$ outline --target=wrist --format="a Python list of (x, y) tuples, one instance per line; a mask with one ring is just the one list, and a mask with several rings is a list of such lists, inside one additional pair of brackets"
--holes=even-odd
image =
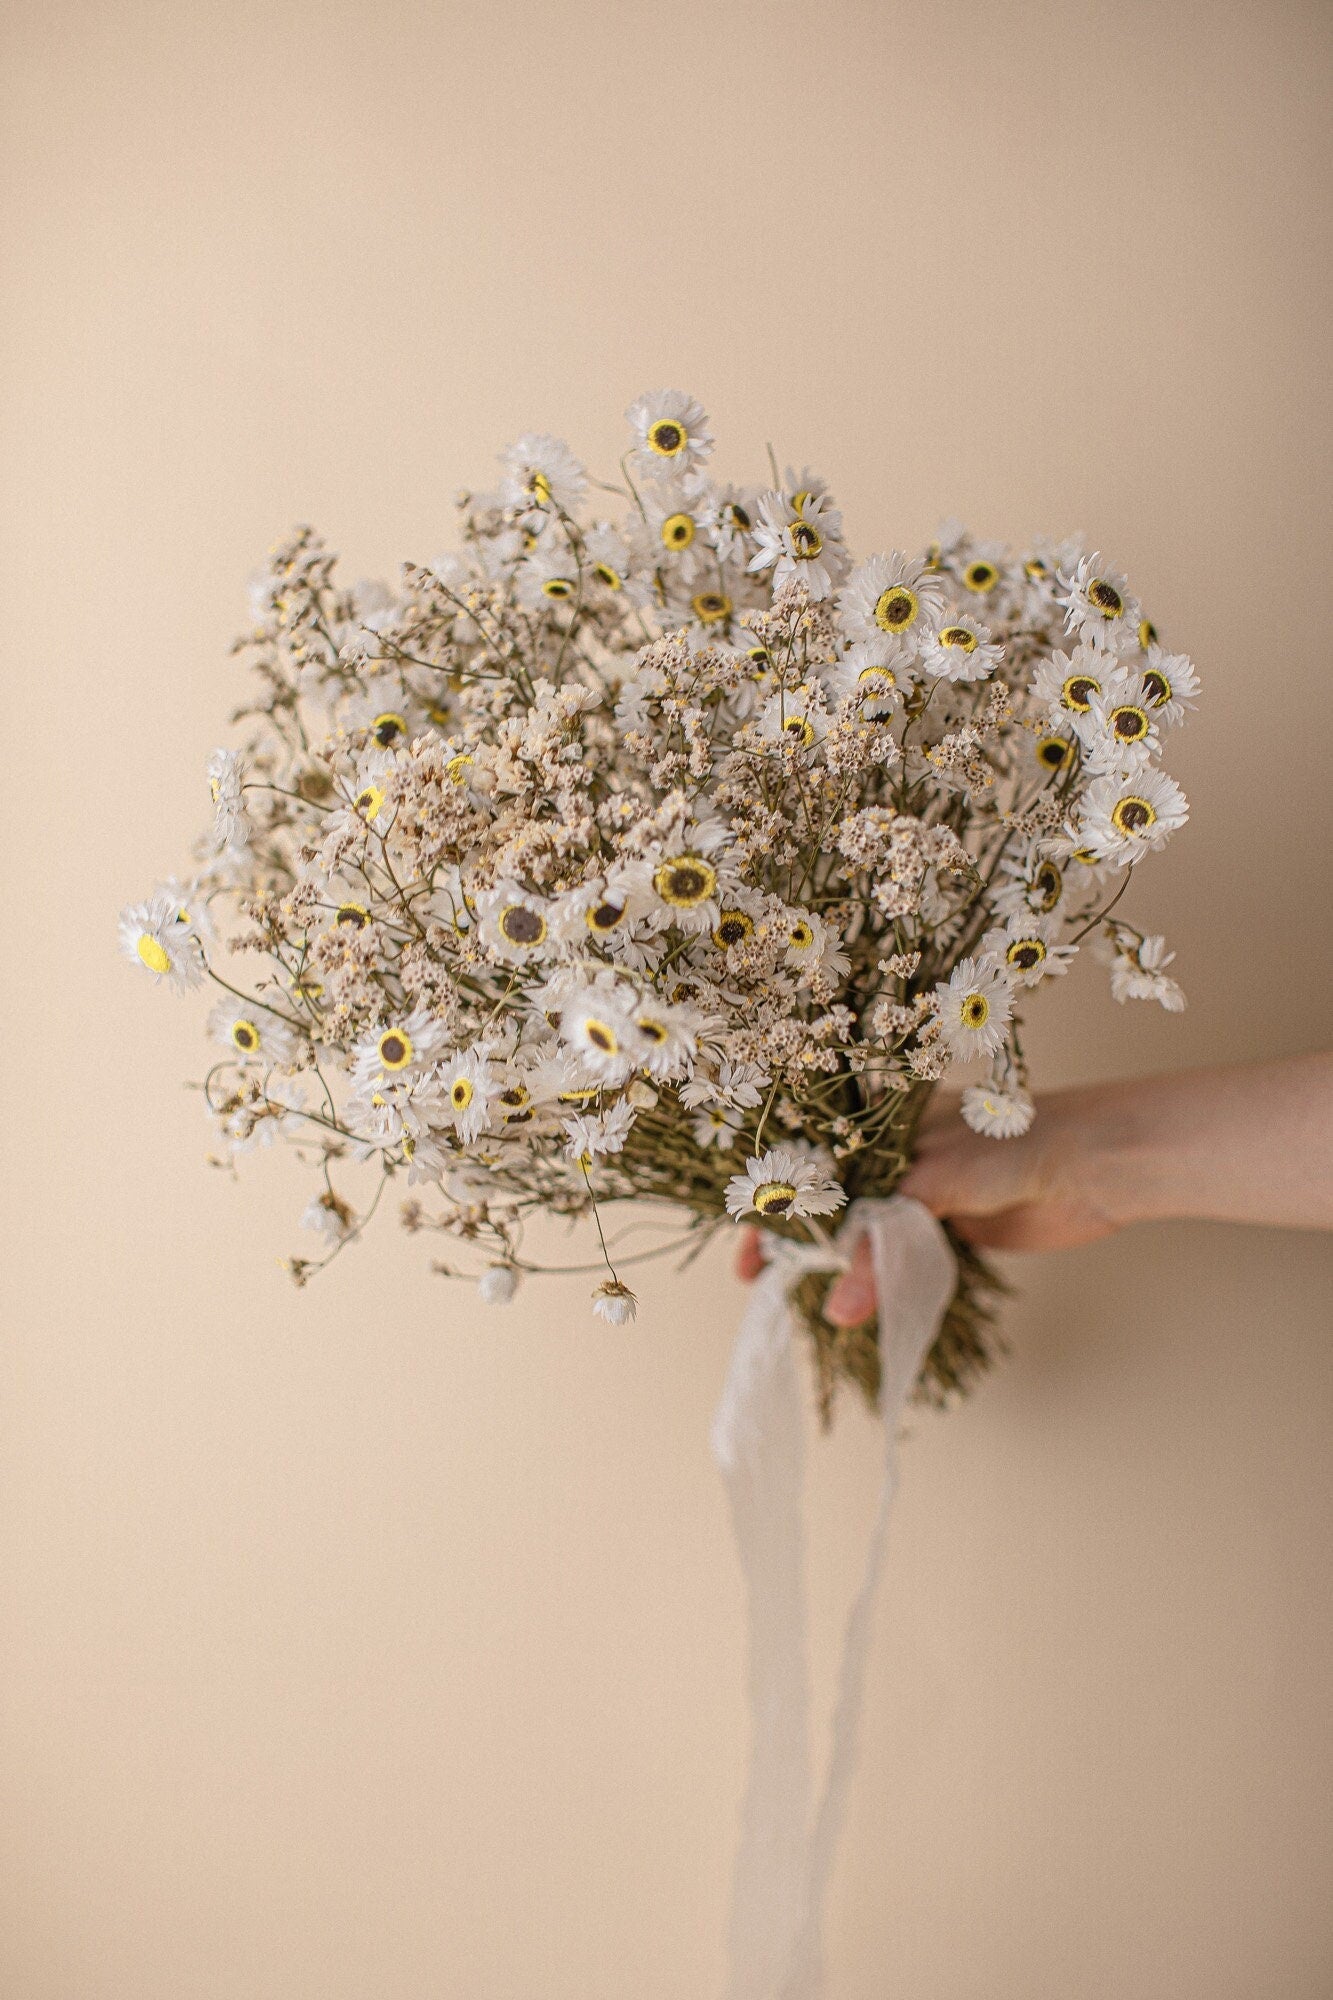
[(1141, 1086), (1111, 1085), (1070, 1092), (1059, 1144), (1063, 1155), (1059, 1177), (1092, 1214), (1115, 1229), (1170, 1212), (1168, 1152), (1163, 1140), (1162, 1121)]

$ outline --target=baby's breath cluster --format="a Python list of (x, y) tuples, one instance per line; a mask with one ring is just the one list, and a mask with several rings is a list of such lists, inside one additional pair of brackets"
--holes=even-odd
[[(1163, 941), (1132, 929), (1118, 907), (1132, 870), (1186, 819), (1186, 800), (1158, 760), (1198, 690), (1189, 660), (1164, 648), (1123, 574), (1076, 539), (1014, 551), (949, 525), (926, 551), (852, 558), (828, 487), (807, 469), (758, 489), (713, 481), (708, 417), (691, 396), (663, 390), (632, 404), (621, 483), (599, 485), (561, 440), (526, 433), (505, 452), (497, 491), (463, 496), (458, 551), (405, 569), (398, 589), (339, 581), (334, 558), (308, 528), (279, 544), (252, 589), (246, 741), (209, 759), (214, 821), (195, 874), (122, 913), (124, 949), (158, 984), (212, 987), (216, 1061), (205, 1084), (223, 1158), (282, 1134), (317, 1173), (305, 1220), (324, 1241), (321, 1257), (291, 1261), (300, 1281), (358, 1234), (391, 1179), (410, 1189), (404, 1220), (470, 1245), (483, 1299), (508, 1300), (524, 1270), (523, 1222), (534, 1213), (595, 1217), (606, 1267), (593, 1308), (614, 1324), (634, 1316), (635, 1298), (614, 1267), (600, 1206), (630, 1198), (671, 1203), (695, 1237), (738, 1217), (787, 1233), (818, 1230), (851, 1196), (889, 1192), (904, 1170), (925, 1096), (955, 1065), (972, 1068), (961, 1115), (998, 1140), (1031, 1122), (1021, 1021), (1030, 995), (1094, 936), (1110, 960), (1114, 995), (1183, 1005)], [(874, 1363), (830, 1351), (830, 1369), (871, 1377)], [(368, 1164), (374, 1192), (352, 1198)]]

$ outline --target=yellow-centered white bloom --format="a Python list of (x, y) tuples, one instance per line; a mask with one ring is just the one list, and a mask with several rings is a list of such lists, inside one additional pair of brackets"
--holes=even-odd
[(728, 1211), (735, 1219), (751, 1213), (774, 1220), (831, 1214), (846, 1203), (846, 1194), (819, 1157), (794, 1146), (779, 1145), (748, 1161), (744, 1170), (728, 1182), (725, 1199)]

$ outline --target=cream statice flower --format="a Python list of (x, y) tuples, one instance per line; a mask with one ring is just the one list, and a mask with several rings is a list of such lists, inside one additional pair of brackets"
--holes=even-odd
[[(356, 1239), (395, 1182), (406, 1227), (451, 1238), (446, 1268), (499, 1299), (527, 1265), (524, 1230), (538, 1217), (601, 1223), (603, 1209), (634, 1201), (682, 1220), (696, 1245), (738, 1212), (769, 1228), (892, 1192), (910, 1155), (926, 1098), (955, 1061), (986, 1059), (963, 1113), (980, 1131), (1017, 1132), (1028, 1119), (1029, 992), (1065, 970), (1085, 939), (1106, 938), (1113, 994), (1180, 1004), (1165, 946), (1131, 928), (1127, 875), (1184, 819), (1187, 805), (1162, 760), (1199, 687), (1189, 659), (1164, 649), (1122, 574), (1078, 539), (1040, 538), (1015, 551), (949, 522), (929, 547), (853, 558), (827, 484), (807, 469), (715, 488), (710, 423), (693, 396), (665, 390), (635, 400), (624, 477), (594, 480), (563, 440), (529, 431), (506, 450), (496, 491), (463, 494), (454, 551), (402, 566), (401, 583), (349, 582), (310, 528), (280, 539), (249, 596), (256, 692), (237, 709), (245, 735), (209, 762), (215, 814), (194, 877), (122, 912), (122, 949), (159, 984), (215, 984), (205, 1093), (216, 1146), (227, 1157), (282, 1139), (316, 1180), (309, 1216), (322, 1250), (289, 1264), (298, 1283)], [(927, 1372), (942, 1394), (985, 1341), (970, 1274)], [(833, 1341), (816, 1315), (821, 1385), (869, 1366), (863, 1346)], [(607, 1305), (624, 1317), (625, 1292), (608, 1262)]]
[(626, 410), (626, 419), (636, 440), (630, 456), (637, 470), (656, 480), (698, 472), (711, 454), (714, 440), (708, 429), (708, 417), (698, 401), (682, 391), (665, 389), (640, 395)]
[(752, 1213), (765, 1217), (798, 1217), (826, 1215), (834, 1212), (846, 1202), (846, 1192), (817, 1158), (792, 1146), (780, 1145), (747, 1162), (745, 1170), (728, 1181), (725, 1198), (728, 1211), (736, 1218)]

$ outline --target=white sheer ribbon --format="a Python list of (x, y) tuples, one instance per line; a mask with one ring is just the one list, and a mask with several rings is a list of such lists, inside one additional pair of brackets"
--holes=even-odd
[[(817, 2000), (823, 1981), (822, 1910), (855, 1763), (860, 1711), (874, 1605), (897, 1478), (897, 1432), (902, 1410), (954, 1290), (956, 1265), (944, 1231), (921, 1205), (903, 1196), (855, 1203), (836, 1241), (825, 1248), (781, 1243), (752, 1290), (713, 1425), (712, 1446), (727, 1486), (747, 1596), (749, 1696), (752, 1738), (730, 1914), (728, 2000)], [(805, 1271), (843, 1268), (861, 1235), (870, 1239), (876, 1280), (885, 1454), (883, 1477), (860, 1583), (846, 1627), (828, 1764), (818, 1806), (813, 1812), (809, 1733), (811, 1708), (803, 1568), (803, 1394), (796, 1365), (788, 1291)]]

